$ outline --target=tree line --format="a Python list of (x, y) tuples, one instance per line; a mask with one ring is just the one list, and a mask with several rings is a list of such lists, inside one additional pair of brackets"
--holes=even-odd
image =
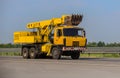
[(0, 48), (20, 48), (21, 46), (22, 45), (18, 44), (7, 43), (5, 44), (0, 44)]
[(102, 41), (98, 41), (100, 42), (89, 42), (87, 43), (87, 47), (120, 47), (120, 43), (115, 42), (111, 43), (106, 43)]
[[(115, 43), (117, 42), (111, 43), (106, 43), (102, 41), (98, 41), (100, 42), (89, 42), (87, 43), (87, 47), (120, 47), (120, 43)], [(0, 48), (20, 48), (22, 46), (19, 44), (5, 43), (7, 44), (0, 44)]]

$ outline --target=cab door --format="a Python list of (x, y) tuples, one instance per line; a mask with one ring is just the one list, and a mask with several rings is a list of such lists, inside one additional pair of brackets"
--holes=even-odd
[(54, 36), (54, 44), (57, 45), (63, 45), (63, 34), (62, 29), (55, 29)]

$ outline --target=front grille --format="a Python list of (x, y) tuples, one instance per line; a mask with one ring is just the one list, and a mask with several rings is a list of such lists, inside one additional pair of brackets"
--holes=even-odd
[(79, 45), (79, 41), (73, 41), (73, 45), (74, 47), (78, 47)]

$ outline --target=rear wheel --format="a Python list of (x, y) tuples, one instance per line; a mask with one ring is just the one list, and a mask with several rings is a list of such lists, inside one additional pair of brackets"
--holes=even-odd
[(31, 47), (29, 51), (30, 55), (31, 60), (32, 59), (35, 59), (37, 54), (36, 51), (37, 50), (33, 47)]
[(60, 59), (61, 57), (61, 51), (56, 47), (55, 46), (52, 50), (52, 58), (55, 59)]
[(24, 47), (22, 50), (22, 54), (24, 59), (28, 59), (29, 57), (29, 53), (28, 48)]
[(72, 53), (71, 56), (72, 59), (79, 59), (80, 55), (80, 52), (78, 51), (76, 51)]

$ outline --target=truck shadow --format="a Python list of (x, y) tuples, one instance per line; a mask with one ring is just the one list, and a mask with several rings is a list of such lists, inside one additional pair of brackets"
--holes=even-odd
[(66, 58), (62, 58), (59, 60), (99, 60), (104, 58), (82, 58), (76, 59)]
[[(104, 58), (83, 58), (75, 59), (71, 59), (71, 57), (60, 57), (62, 58), (57, 60), (102, 60)], [(44, 57), (40, 57), (36, 59), (48, 59), (55, 60), (57, 59), (53, 59), (51, 56), (48, 56)]]

